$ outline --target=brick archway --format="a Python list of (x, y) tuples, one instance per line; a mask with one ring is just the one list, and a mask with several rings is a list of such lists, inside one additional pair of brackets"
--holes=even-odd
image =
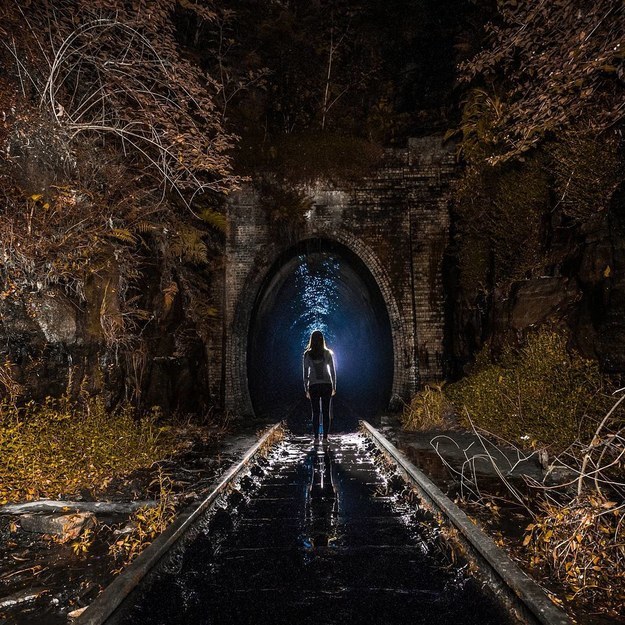
[(297, 190), (311, 205), (296, 233), (285, 240), (285, 233), (277, 232), (252, 183), (231, 196), (228, 206), (228, 226), (223, 291), (223, 344), (212, 351), (211, 379), (221, 381), (221, 388), (212, 394), (222, 398), (224, 406), (238, 414), (253, 414), (247, 384), (247, 343), (254, 304), (265, 280), (280, 257), (290, 248), (308, 239), (323, 239), (342, 246), (362, 262), (379, 288), (390, 320), (394, 355), (392, 407), (399, 407), (421, 384), (441, 379), (443, 375), (445, 314), (442, 272), (443, 258), (448, 241), (450, 184), (457, 169), (452, 147), (444, 146), (441, 136), (410, 140), (408, 148), (389, 150), (377, 169), (361, 181), (336, 184), (324, 181), (298, 185)]
[(258, 250), (257, 261), (250, 270), (244, 281), (239, 298), (234, 311), (229, 349), (231, 370), (229, 376), (231, 383), (228, 395), (232, 401), (229, 407), (245, 414), (254, 414), (248, 386), (248, 345), (247, 341), (253, 319), (253, 312), (258, 299), (262, 294), (266, 284), (288, 258), (292, 257), (294, 251), (310, 242), (318, 243), (320, 247), (338, 251), (345, 250), (347, 256), (352, 255), (358, 259), (379, 289), (389, 318), (393, 351), (393, 381), (391, 391), (390, 409), (395, 409), (415, 390), (415, 375), (412, 371), (405, 325), (398, 305), (392, 292), (390, 280), (372, 250), (350, 233), (338, 231), (328, 232), (321, 228), (312, 228), (308, 234), (299, 241), (281, 246), (270, 245)]

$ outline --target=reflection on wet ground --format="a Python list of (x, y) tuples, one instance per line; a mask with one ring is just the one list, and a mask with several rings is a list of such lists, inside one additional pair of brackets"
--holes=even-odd
[(192, 539), (146, 580), (145, 588), (131, 597), (130, 605), (119, 613), (116, 623), (187, 624), (260, 624), (404, 623), (504, 625), (510, 621), (491, 596), (459, 565), (451, 565), (433, 524), (427, 523), (427, 514), (403, 498), (403, 482), (395, 475), (388, 475), (376, 461), (372, 444), (359, 434), (337, 435), (328, 447), (314, 447), (308, 437), (289, 436), (272, 450), (267, 459), (258, 462), (223, 503), (222, 507), (204, 521)]
[[(503, 533), (511, 540), (522, 541), (525, 527), (530, 523), (531, 518), (526, 509), (518, 503), (508, 488), (510, 486), (525, 499), (529, 500), (534, 495), (520, 472), (508, 476), (502, 471), (506, 478), (505, 482), (496, 475), (489, 463), (482, 459), (467, 461), (465, 457), (455, 458), (447, 454), (437, 452), (432, 445), (429, 449), (412, 445), (400, 436), (395, 442), (404, 455), (418, 468), (422, 470), (443, 492), (453, 500), (461, 499), (465, 510), (477, 518), (494, 533)], [(492, 515), (492, 508), (487, 508), (475, 502), (481, 496), (485, 497), (484, 501), (496, 502), (500, 510), (500, 514)], [(475, 449), (474, 453), (478, 454), (480, 449)]]

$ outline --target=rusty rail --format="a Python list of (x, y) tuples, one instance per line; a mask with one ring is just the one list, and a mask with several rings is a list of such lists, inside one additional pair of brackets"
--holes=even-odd
[(282, 430), (282, 423), (276, 423), (244, 454), (242, 459), (227, 471), (207, 497), (200, 503), (183, 511), (169, 527), (149, 546), (108, 586), (104, 590), (76, 621), (76, 625), (104, 625), (145, 577), (184, 536), (189, 530), (208, 510), (218, 498), (244, 470), (250, 461), (267, 446), (271, 444), (275, 435)]
[(362, 431), (375, 443), (379, 450), (399, 468), (404, 476), (416, 489), (426, 508), (439, 515), (456, 530), (456, 534), (461, 547), (469, 559), (504, 600), (506, 605), (511, 609), (525, 622), (535, 625), (573, 625), (571, 621), (564, 611), (555, 605), (536, 582), (523, 572), (509, 556), (496, 546), (492, 539), (488, 536), (422, 472), (417, 468), (391, 443), (379, 432), (366, 421), (361, 421)]

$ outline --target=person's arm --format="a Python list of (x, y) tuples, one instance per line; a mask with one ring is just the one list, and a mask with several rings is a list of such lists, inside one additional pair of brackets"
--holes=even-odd
[(333, 352), (329, 350), (329, 365), (330, 373), (332, 381), (332, 391), (334, 395), (336, 392), (336, 373), (334, 357)]
[(304, 388), (306, 396), (308, 396), (308, 388), (310, 368), (309, 364), (307, 361), (307, 356), (306, 351), (303, 356), (303, 376)]

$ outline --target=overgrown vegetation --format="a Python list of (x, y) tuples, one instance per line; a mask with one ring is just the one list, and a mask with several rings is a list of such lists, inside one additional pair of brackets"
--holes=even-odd
[(408, 430), (428, 430), (439, 428), (450, 427), (453, 423), (453, 407), (445, 395), (443, 389), (443, 384), (439, 385), (426, 385), (424, 389), (416, 393), (409, 404), (405, 406), (402, 415), (402, 426)]
[[(30, 2), (26, 11), (22, 2), (11, 0), (0, 7), (0, 63), (3, 69), (0, 92), (0, 140), (3, 156), (0, 167), (0, 306), (13, 315), (3, 328), (8, 340), (5, 352), (13, 361), (10, 386), (0, 373), (0, 396), (14, 398), (19, 390), (28, 398), (36, 389), (38, 397), (71, 385), (59, 379), (53, 390), (32, 388), (42, 383), (31, 372), (50, 356), (33, 340), (17, 355), (12, 342), (20, 331), (12, 321), (21, 315), (31, 320), (31, 333), (43, 328), (44, 337), (78, 365), (72, 393), (88, 378), (94, 392), (108, 392), (107, 401), (131, 400), (142, 409), (158, 404), (173, 410), (176, 404), (149, 390), (169, 387), (152, 379), (164, 369), (154, 365), (153, 356), (192, 360), (200, 376), (207, 375), (196, 357), (208, 344), (217, 306), (211, 288), (215, 270), (221, 267), (220, 251), (226, 225), (222, 197), (238, 185), (238, 177), (232, 174), (231, 153), (236, 137), (225, 129), (219, 110), (220, 83), (189, 54), (191, 33), (180, 26), (188, 18), (206, 33), (216, 28), (217, 14), (207, 5), (162, 0), (135, 3), (71, 0)], [(53, 341), (45, 331), (75, 319), (75, 334)], [(207, 380), (193, 411), (206, 410), (210, 400)], [(166, 333), (167, 341), (153, 338)]]
[(558, 505), (548, 501), (542, 501), (535, 521), (526, 528), (526, 535), (523, 543), (531, 557), (532, 566), (545, 569), (565, 586), (568, 600), (579, 599), (586, 603), (605, 602), (617, 610), (625, 601), (625, 526), (622, 505), (607, 499), (599, 493), (592, 495), (583, 495), (563, 505)]
[(621, 388), (620, 396), (589, 433), (581, 435), (571, 446), (552, 460), (551, 467), (566, 467), (569, 477), (564, 482), (549, 486), (531, 482), (535, 496), (529, 503), (534, 521), (526, 528), (523, 546), (530, 565), (539, 572), (546, 573), (561, 582), (567, 593), (566, 597), (605, 613), (623, 616), (625, 569), (625, 416), (621, 407), (625, 397)]
[(194, 51), (199, 61), (219, 83), (219, 102), (223, 117), (242, 136), (245, 146), (272, 145), (286, 135), (338, 133), (384, 143), (395, 140), (400, 142), (414, 130), (442, 129), (453, 114), (450, 95), (454, 77), (454, 58), (462, 58), (460, 46), (454, 47), (456, 37), (472, 28), (461, 19), (476, 12), (474, 5), (463, 0), (451, 0), (443, 5), (435, 0), (423, 0), (419, 3), (391, 0), (382, 5), (376, 0), (321, 0), (317, 2), (271, 2), (251, 3), (239, 0), (231, 0), (226, 3), (215, 3), (212, 9), (216, 16), (213, 24), (198, 21), (190, 12), (184, 29), (194, 34)]
[(0, 406), (0, 503), (15, 502), (47, 498), (69, 497), (84, 489), (96, 494), (105, 490), (112, 479), (141, 467), (147, 467), (175, 452), (174, 442), (164, 434), (167, 429), (157, 423), (158, 414), (154, 412), (139, 419), (130, 407), (124, 406), (113, 412), (108, 411), (100, 398), (92, 398), (79, 405), (64, 399), (50, 399), (40, 406), (30, 402), (21, 408), (5, 403)]
[(488, 35), (484, 49), (461, 66), (461, 77), (468, 90), (462, 112), (460, 148), (467, 167), (457, 191), (457, 205), (460, 284), (467, 301), (474, 301), (477, 294), (497, 289), (505, 295), (512, 281), (543, 274), (563, 258), (556, 244), (570, 235), (571, 226), (580, 225), (605, 210), (623, 176), (621, 127), (625, 114), (622, 104), (622, 80), (625, 60), (623, 7), (609, 0), (589, 4), (580, 1), (524, 2), (498, 0), (496, 17), (487, 27)]
[(176, 508), (172, 490), (171, 480), (159, 469), (158, 476), (152, 484), (159, 486), (156, 506), (145, 506), (133, 513), (129, 521), (130, 531), (124, 534), (109, 546), (109, 552), (121, 566), (125, 566), (133, 560), (158, 536), (172, 523), (175, 517)]
[(260, 200), (260, 204), (264, 211), (276, 240), (281, 241), (296, 241), (299, 229), (303, 227), (306, 213), (312, 206), (312, 201), (302, 190), (283, 181), (279, 182), (273, 176), (262, 179), (258, 184)]
[[(611, 387), (595, 362), (584, 358), (568, 347), (566, 333), (545, 327), (529, 334), (525, 345), (508, 348), (495, 361), (486, 349), (479, 355), (473, 369), (462, 380), (435, 391), (428, 389), (417, 395), (404, 414), (404, 425), (412, 430), (440, 425), (441, 407), (450, 401), (463, 424), (473, 431), (483, 448), (479, 455), (486, 461), (491, 456), (493, 444), (515, 445), (520, 462), (537, 453), (543, 462), (550, 460), (546, 475), (559, 471), (564, 476), (548, 483), (527, 478), (530, 496), (508, 481), (501, 469), (496, 472), (509, 488), (511, 499), (517, 505), (521, 504), (532, 519), (526, 530), (523, 542), (515, 551), (538, 576), (547, 576), (564, 586), (567, 600), (613, 615), (621, 614), (625, 573), (625, 415), (622, 409), (623, 393), (616, 401), (607, 394)], [(499, 508), (487, 499), (470, 466), (465, 470), (452, 472), (462, 480), (463, 495), (476, 498), (493, 511)]]
[(495, 433), (522, 446), (548, 445), (552, 450), (561, 451), (594, 428), (607, 407), (603, 378), (596, 362), (582, 358), (579, 354), (568, 350), (566, 336), (553, 330), (543, 329), (529, 335), (527, 344), (518, 349), (508, 347), (497, 362), (490, 362), (487, 350), (475, 365), (474, 371), (458, 382), (446, 386), (445, 393), (463, 415), (465, 410), (478, 427)]
[[(523, 155), (556, 131), (569, 128), (583, 118), (596, 135), (618, 124), (625, 116), (625, 110), (620, 104), (618, 81), (623, 74), (625, 23), (622, 4), (609, 0), (601, 0), (589, 4), (581, 0), (542, 0), (538, 2), (519, 2), (515, 0), (497, 0), (497, 19), (488, 25), (489, 39), (485, 48), (462, 66), (463, 79), (489, 85), (486, 92), (488, 103), (491, 131), (481, 137), (490, 148), (489, 163), (494, 164)], [(480, 130), (478, 122), (465, 128), (465, 140), (472, 144)]]
[[(611, 385), (596, 360), (588, 360), (576, 352), (576, 345), (608, 367), (621, 346), (618, 341), (605, 357), (586, 340), (606, 330), (602, 320), (616, 318), (621, 286), (612, 278), (619, 256), (617, 231), (611, 226), (621, 213), (619, 190), (623, 184), (623, 77), (625, 73), (625, 17), (622, 3), (605, 0), (591, 3), (565, 0), (529, 2), (498, 0), (483, 49), (460, 67), (467, 93), (463, 107), (460, 149), (467, 166), (456, 190), (455, 221), (460, 303), (456, 311), (456, 332), (467, 333), (457, 352), (482, 348), (465, 377), (444, 391), (479, 437), (491, 434), (518, 446), (519, 459), (526, 457), (526, 450), (548, 448), (552, 466), (570, 476), (563, 484), (532, 484), (532, 496), (527, 500), (509, 483), (511, 495), (534, 517), (525, 537), (523, 556), (538, 575), (544, 572), (564, 585), (568, 598), (593, 606), (593, 610), (622, 616), (624, 567), (623, 536), (625, 500), (625, 421), (620, 398), (613, 407), (607, 395)], [(547, 329), (509, 329), (510, 305), (541, 306), (534, 301), (516, 303), (514, 285), (545, 275), (572, 280), (579, 290), (578, 315), (545, 309), (539, 313), (572, 330), (572, 336)]]
[[(169, 0), (150, 3), (150, 11), (131, 9), (122, 3), (67, 1), (50, 4), (34, 1), (25, 16), (16, 1), (3, 7), (4, 28), (12, 32), (22, 31), (24, 37), (2, 48), (2, 59), (15, 83), (5, 79), (3, 107), (6, 155), (2, 178), (5, 200), (1, 214), (3, 277), (20, 285), (60, 283), (83, 295), (82, 286), (93, 269), (92, 260), (112, 255), (114, 246), (122, 282), (136, 277), (136, 263), (131, 262), (143, 237), (152, 233), (164, 233), (163, 223), (175, 220), (177, 202), (197, 213), (207, 210), (200, 202), (215, 202), (210, 193), (228, 191), (237, 182), (230, 173), (228, 151), (232, 146), (232, 136), (225, 133), (214, 111), (215, 83), (183, 55), (174, 20), (177, 3)], [(198, 19), (211, 20), (214, 14), (197, 6)]]
[(470, 164), (458, 185), (456, 195), (457, 200), (456, 209), (460, 217), (461, 233), (458, 238), (458, 255), (463, 290), (467, 298), (473, 299), (479, 294), (500, 285), (507, 286), (513, 281), (535, 274), (545, 265), (545, 214), (549, 211), (550, 193), (544, 159), (539, 155), (534, 155), (521, 165), (517, 163), (483, 167)]

